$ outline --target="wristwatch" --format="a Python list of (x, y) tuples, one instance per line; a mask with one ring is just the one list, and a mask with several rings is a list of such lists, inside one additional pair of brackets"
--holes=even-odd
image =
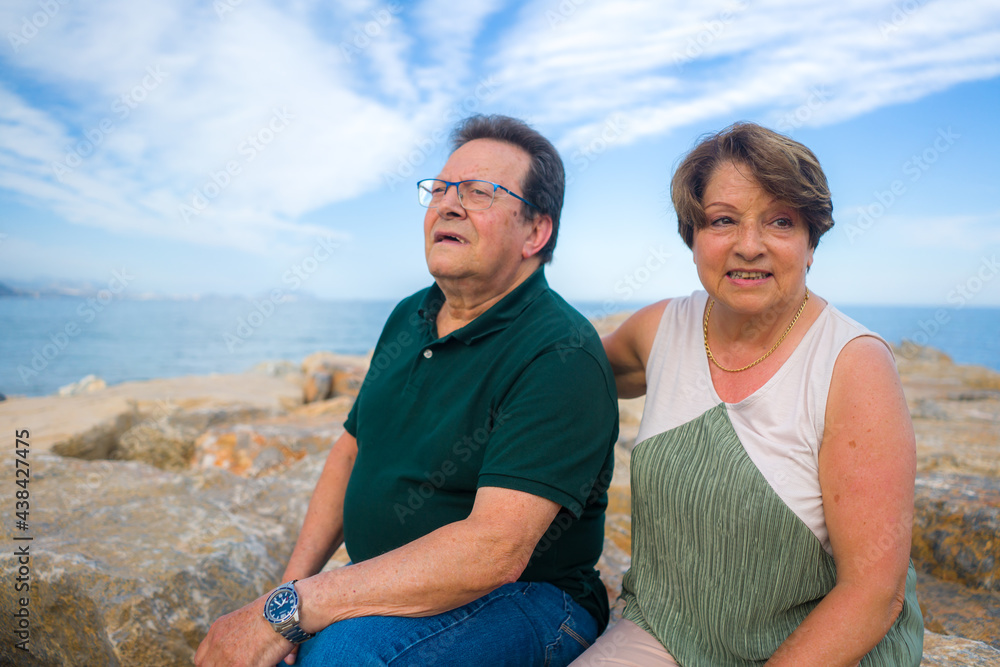
[(265, 620), (269, 622), (273, 629), (287, 639), (295, 644), (301, 644), (315, 635), (304, 631), (298, 624), (300, 619), (299, 614), (300, 599), (294, 585), (297, 580), (293, 580), (277, 587), (267, 597), (263, 614)]

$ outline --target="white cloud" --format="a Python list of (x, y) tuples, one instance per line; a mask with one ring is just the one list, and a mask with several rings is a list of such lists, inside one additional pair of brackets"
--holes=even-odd
[[(95, 4), (65, 4), (7, 59), (0, 80), (0, 186), (20, 201), (44, 205), (72, 223), (265, 254), (329, 229), (299, 221), (309, 213), (412, 175), (404, 172), (440, 146), (438, 131), (467, 113), (511, 105), (530, 110), (533, 123), (546, 126), (564, 150), (585, 146), (616, 123), (615, 141), (626, 143), (711, 119), (763, 116), (782, 129), (838, 122), (884, 106), (915, 99), (960, 83), (1000, 75), (1000, 7), (971, 0), (922, 2), (915, 11), (900, 14), (899, 3), (858, 0), (836, 3), (817, 0), (692, 3), (635, 0), (612, 3), (539, 1), (518, 6), (498, 1), (459, 4), (429, 0), (418, 5), (360, 0), (333, 4), (302, 0), (291, 5), (243, 1), (221, 16), (210, 5), (184, 0), (149, 5), (111, 0)], [(0, 27), (15, 32), (39, 10), (37, 1), (4, 3)], [(60, 180), (53, 164), (68, 165)]]
[[(401, 105), (357, 89), (337, 47), (317, 40), (306, 22), (298, 23), (269, 6), (242, 4), (222, 20), (213, 14), (173, 5), (144, 10), (124, 1), (93, 9), (73, 7), (75, 20), (48, 24), (45, 48), (23, 48), (22, 69), (47, 81), (67, 98), (66, 109), (45, 99), (31, 102), (0, 87), (4, 130), (0, 145), (0, 186), (27, 199), (43, 202), (70, 221), (116, 230), (268, 252), (278, 233), (301, 237), (314, 235), (322, 228), (295, 222), (302, 214), (377, 186), (402, 146), (410, 146), (420, 134)], [(4, 150), (19, 159), (5, 159)]]
[[(536, 2), (522, 9), (520, 30), (511, 31), (491, 61), (505, 82), (504, 97), (514, 99), (531, 95), (545, 102), (538, 119), (565, 129), (559, 144), (570, 149), (589, 141), (612, 112), (623, 114), (629, 122), (626, 141), (664, 134), (690, 123), (718, 117), (727, 121), (760, 113), (788, 122), (800, 111), (794, 126), (831, 124), (891, 104), (913, 100), (963, 82), (1000, 75), (1000, 9), (990, 3), (928, 1), (908, 13), (897, 3), (790, 1), (671, 3), (635, 0), (613, 4)], [(815, 103), (817, 86), (826, 91), (821, 103)], [(799, 108), (811, 99), (807, 114)]]

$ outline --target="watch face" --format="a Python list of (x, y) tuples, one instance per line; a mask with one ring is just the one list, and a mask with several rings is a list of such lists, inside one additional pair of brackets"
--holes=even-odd
[(293, 615), (297, 606), (297, 595), (293, 589), (282, 588), (278, 590), (269, 597), (266, 603), (264, 612), (267, 618), (270, 622), (279, 623)]

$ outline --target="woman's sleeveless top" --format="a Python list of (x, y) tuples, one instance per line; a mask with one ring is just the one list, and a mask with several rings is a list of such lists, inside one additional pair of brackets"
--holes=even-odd
[[(739, 403), (723, 403), (714, 389), (703, 344), (702, 320), (708, 294), (698, 291), (690, 297), (672, 300), (666, 307), (647, 362), (647, 398), (631, 466), (632, 512), (632, 564), (623, 581), (624, 617), (651, 632), (684, 667), (762, 665), (836, 583), (836, 571), (825, 522), (818, 471), (827, 399), (834, 366), (841, 349), (852, 339), (873, 334), (828, 304), (789, 358), (765, 385)], [(862, 661), (862, 665), (894, 666), (920, 665), (924, 627), (915, 592), (915, 573), (911, 562), (907, 576), (904, 609), (886, 636)]]

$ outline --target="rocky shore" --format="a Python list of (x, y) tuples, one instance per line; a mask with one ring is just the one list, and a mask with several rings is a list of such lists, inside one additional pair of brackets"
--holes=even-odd
[[(245, 374), (162, 380), (105, 387), (95, 380), (55, 396), (0, 401), (0, 425), (5, 433), (27, 430), (30, 504), (25, 529), (17, 529), (13, 514), (18, 491), (12, 462), (0, 498), (11, 514), (1, 528), (9, 553), (27, 548), (27, 562), (4, 558), (0, 608), (5, 624), (0, 663), (26, 665), (188, 665), (212, 620), (269, 590), (281, 575), (330, 444), (338, 435), (367, 366), (367, 359), (318, 353), (301, 364), (267, 363)], [(917, 434), (918, 465), (912, 557), (919, 574), (918, 591), (926, 627), (923, 665), (1000, 665), (1000, 373), (955, 364), (935, 350), (910, 348), (896, 353)], [(641, 414), (642, 400), (621, 401), (621, 432), (609, 507), (604, 554), (599, 565), (611, 598), (615, 599), (630, 558), (629, 456)], [(30, 582), (30, 599), (14, 588), (19, 576)], [(342, 549), (328, 567), (347, 562)]]

